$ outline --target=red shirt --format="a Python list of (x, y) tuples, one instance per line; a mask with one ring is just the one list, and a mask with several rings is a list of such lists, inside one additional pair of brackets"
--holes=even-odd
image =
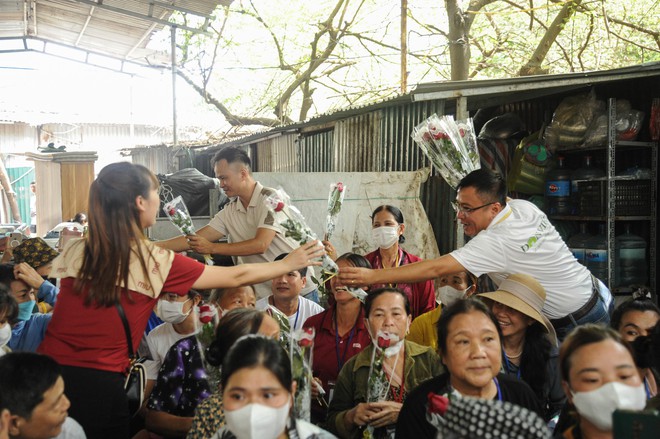
[[(400, 289), (407, 295), (410, 305), (412, 318), (414, 319), (418, 316), (432, 310), (436, 307), (434, 284), (433, 280), (426, 281), (409, 284), (407, 283), (400, 283), (393, 286)], [(422, 259), (414, 255), (408, 253), (399, 248), (399, 266), (401, 266), (421, 261)], [(380, 253), (377, 250), (364, 256), (370, 263), (373, 269), (383, 269)], [(380, 288), (388, 286), (383, 284), (370, 285), (370, 290), (374, 290)]]
[(334, 312), (336, 308), (334, 306), (321, 313), (310, 317), (305, 322), (304, 327), (315, 327), (315, 334), (313, 356), (313, 375), (321, 380), (325, 391), (329, 392), (328, 381), (336, 381), (337, 377), (342, 366), (352, 357), (367, 347), (371, 342), (367, 329), (364, 324), (364, 309), (362, 308), (353, 329), (341, 337), (336, 337)]
[[(63, 365), (89, 368), (115, 372), (124, 372), (129, 364), (127, 343), (124, 328), (116, 307), (97, 307), (93, 305), (85, 306), (84, 301), (86, 291), (79, 295), (74, 292), (74, 277), (61, 278), (59, 295), (44, 339), (38, 349), (39, 352), (50, 356)], [(130, 326), (134, 351), (138, 347), (150, 315), (158, 299), (124, 289), (120, 300)], [(164, 285), (161, 291), (183, 295), (187, 293), (204, 270), (204, 265), (188, 257), (175, 255)]]

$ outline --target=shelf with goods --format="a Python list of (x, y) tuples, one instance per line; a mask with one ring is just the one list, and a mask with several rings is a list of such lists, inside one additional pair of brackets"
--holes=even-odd
[[(560, 177), (562, 184), (566, 185), (565, 179), (572, 161), (573, 168), (578, 167), (581, 155), (587, 164), (593, 159), (593, 169), (599, 171), (602, 176), (591, 178), (598, 173), (586, 173), (587, 177), (583, 179), (570, 179), (571, 188), (570, 205), (559, 205), (559, 209), (548, 209), (548, 216), (555, 223), (571, 224), (574, 229), (576, 223), (587, 223), (587, 227), (593, 231), (599, 227), (606, 238), (599, 248), (607, 253), (600, 269), (594, 269), (599, 251), (592, 252), (591, 267), (615, 293), (624, 294), (631, 292), (631, 286), (618, 281), (626, 276), (619, 276), (617, 269), (617, 241), (634, 235), (630, 230), (643, 236), (648, 254), (644, 258), (648, 269), (647, 282), (652, 291), (656, 292), (657, 256), (656, 252), (657, 190), (657, 141), (647, 141), (617, 140), (617, 128), (616, 99), (608, 99), (608, 129), (606, 142), (594, 146), (565, 148), (556, 152), (568, 164)], [(631, 167), (640, 172), (633, 176), (621, 174), (630, 173)], [(625, 249), (627, 257), (633, 250)], [(647, 168), (642, 173), (639, 168)]]

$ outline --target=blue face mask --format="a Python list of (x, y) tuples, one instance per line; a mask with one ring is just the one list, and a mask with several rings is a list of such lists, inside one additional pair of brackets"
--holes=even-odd
[(33, 312), (34, 307), (36, 302), (34, 299), (29, 301), (18, 304), (19, 311), (18, 314), (18, 321), (24, 321), (29, 320)]

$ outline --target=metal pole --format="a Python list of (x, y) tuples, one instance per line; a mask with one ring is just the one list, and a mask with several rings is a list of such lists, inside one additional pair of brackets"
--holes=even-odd
[(400, 68), (401, 80), (401, 93), (404, 94), (407, 92), (407, 0), (401, 0), (401, 33), (400, 37), (401, 41), (401, 64)]
[(175, 151), (178, 146), (177, 131), (177, 117), (176, 94), (176, 78), (177, 74), (176, 57), (176, 26), (171, 26), (171, 49), (172, 83), (172, 107), (173, 125), (172, 123), (173, 131), (173, 147)]

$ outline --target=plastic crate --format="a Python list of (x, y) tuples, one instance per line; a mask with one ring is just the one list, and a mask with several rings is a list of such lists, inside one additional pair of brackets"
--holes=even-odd
[[(651, 180), (615, 180), (615, 216), (646, 216), (650, 215), (652, 206), (651, 193)], [(593, 181), (578, 181), (578, 190), (577, 211), (580, 216), (603, 216), (607, 214), (607, 182), (604, 180), (597, 180)]]

